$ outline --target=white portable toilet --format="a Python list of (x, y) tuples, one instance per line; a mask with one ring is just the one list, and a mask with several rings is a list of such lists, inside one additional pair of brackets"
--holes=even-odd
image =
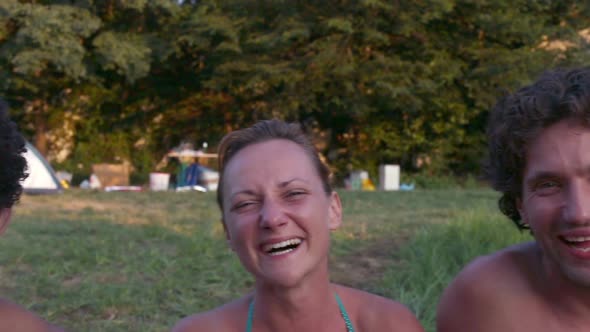
[(400, 165), (380, 165), (379, 170), (379, 190), (390, 191), (399, 190), (400, 186)]

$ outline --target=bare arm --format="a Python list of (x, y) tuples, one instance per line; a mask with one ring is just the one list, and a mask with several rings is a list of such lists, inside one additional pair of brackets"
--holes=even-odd
[(64, 330), (58, 327), (51, 325), (36, 315), (28, 311), (24, 308), (15, 304), (4, 300), (0, 300), (0, 331), (23, 332), (63, 332)]
[(425, 332), (422, 326), (414, 314), (409, 310), (401, 305), (401, 307), (399, 315), (399, 319), (393, 331), (408, 332)]
[(236, 331), (237, 329), (246, 326), (246, 322), (241, 320), (246, 319), (244, 310), (247, 310), (248, 297), (244, 297), (210, 311), (192, 315), (181, 320), (172, 328), (171, 332), (180, 332), (213, 331), (225, 332)]
[(515, 273), (511, 259), (508, 255), (492, 255), (478, 258), (461, 272), (445, 291), (438, 305), (437, 318), (437, 332), (467, 332), (476, 331), (481, 332), (514, 331), (520, 320), (517, 313), (521, 311), (514, 308), (518, 301), (514, 297), (522, 293), (518, 286), (520, 277)]
[(378, 296), (372, 294), (366, 297), (365, 301), (362, 305), (359, 327), (360, 331), (385, 331), (408, 332), (424, 332), (423, 328), (414, 314), (410, 310), (400, 303)]
[(214, 318), (208, 316), (211, 315), (197, 314), (185, 318), (180, 321), (172, 328), (171, 332), (185, 332), (208, 331), (224, 331), (220, 325), (216, 323)]
[[(469, 288), (462, 280), (457, 279), (446, 289), (438, 305), (436, 322), (437, 328), (437, 332), (449, 332), (486, 331), (484, 322), (478, 322), (481, 320), (478, 316), (477, 311), (477, 306), (483, 304), (478, 304), (477, 297)], [(479, 325), (483, 325), (474, 330), (475, 326)]]

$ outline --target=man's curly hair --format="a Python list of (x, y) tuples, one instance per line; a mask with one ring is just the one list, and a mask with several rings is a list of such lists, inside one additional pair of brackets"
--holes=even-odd
[(586, 125), (590, 124), (590, 67), (577, 69), (548, 71), (542, 75), (536, 82), (500, 99), (491, 112), (487, 128), (488, 144), (488, 156), (484, 166), (484, 177), (491, 182), (493, 188), (502, 193), (499, 203), (500, 210), (514, 222), (519, 229), (528, 229), (528, 225), (522, 223), (520, 214), (517, 209), (517, 200), (521, 198), (527, 148), (528, 144), (538, 136), (541, 130), (566, 118), (577, 118)]
[(25, 158), (21, 155), (25, 152), (25, 140), (17, 129), (16, 125), (9, 117), (7, 104), (0, 99), (0, 208), (10, 208), (17, 202), (22, 192), (21, 182), (29, 175), (26, 173), (27, 165)]

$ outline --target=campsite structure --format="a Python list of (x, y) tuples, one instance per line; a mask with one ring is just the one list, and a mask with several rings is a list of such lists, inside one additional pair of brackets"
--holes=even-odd
[(56, 193), (62, 192), (63, 188), (58, 179), (52, 167), (33, 145), (26, 141), (26, 150), (23, 154), (27, 162), (27, 169), (28, 177), (22, 182), (23, 188), (25, 193), (37, 194)]
[[(177, 174), (177, 191), (195, 190), (200, 191), (213, 191), (217, 190), (219, 178), (219, 173), (212, 169), (204, 166), (197, 161), (201, 160), (205, 160), (218, 157), (217, 153), (207, 153), (201, 150), (194, 150), (190, 144), (181, 144), (180, 146), (168, 152), (166, 157), (171, 158), (177, 158), (181, 164)], [(196, 178), (191, 181), (187, 181), (190, 175), (186, 173), (196, 173)]]

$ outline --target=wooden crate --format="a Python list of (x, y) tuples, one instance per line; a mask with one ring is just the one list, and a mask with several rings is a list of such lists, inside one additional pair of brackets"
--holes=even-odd
[(128, 186), (131, 169), (130, 165), (122, 164), (93, 164), (92, 169), (93, 173), (97, 176), (100, 181), (103, 188), (109, 186)]

